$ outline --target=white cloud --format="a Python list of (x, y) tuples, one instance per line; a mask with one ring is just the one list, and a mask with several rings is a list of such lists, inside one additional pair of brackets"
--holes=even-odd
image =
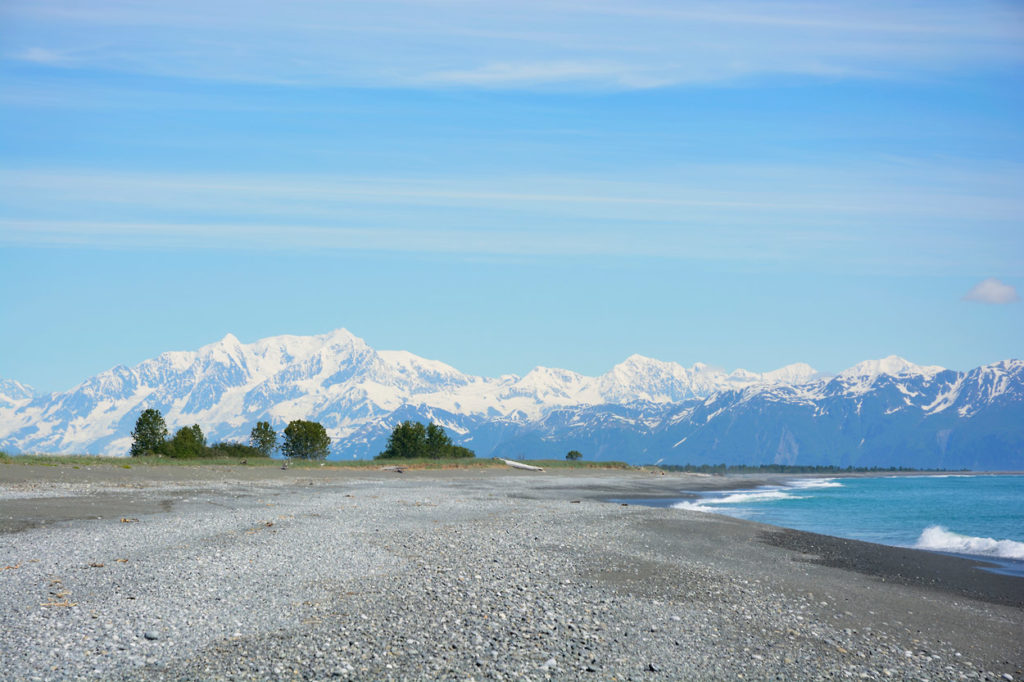
[(963, 300), (991, 304), (1007, 304), (1021, 300), (1015, 287), (1006, 284), (995, 278), (987, 278), (974, 286), (963, 296)]

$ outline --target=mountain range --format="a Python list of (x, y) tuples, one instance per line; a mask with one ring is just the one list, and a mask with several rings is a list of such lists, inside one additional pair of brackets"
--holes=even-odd
[(1024, 469), (1024, 361), (1007, 360), (961, 372), (914, 364), (896, 356), (863, 362), (834, 376), (823, 375), (802, 362), (761, 374), (738, 369), (730, 373), (699, 363), (689, 367), (634, 355), (596, 378), (561, 369), (538, 367), (523, 376), (478, 377), (404, 351), (377, 351), (345, 329), (318, 336), (276, 336), (245, 345), (232, 335), (194, 351), (172, 351), (132, 367), (116, 366), (67, 391), (42, 395), (12, 379), (0, 379), (0, 448), (8, 452), (127, 454), (135, 421), (143, 408), (159, 408), (171, 429), (198, 423), (211, 441), (246, 441), (254, 423), (266, 419), (279, 431), (293, 418), (320, 421), (332, 438), (332, 458), (371, 457), (382, 449), (392, 426), (406, 418), (443, 424), (456, 443), (472, 448), (479, 456), (560, 457), (573, 448), (589, 459), (650, 463), (767, 463), (989, 469)]

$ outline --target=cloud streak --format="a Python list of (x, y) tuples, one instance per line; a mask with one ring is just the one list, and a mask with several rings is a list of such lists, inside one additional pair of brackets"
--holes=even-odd
[(84, 221), (0, 220), (0, 243), (10, 246), (79, 247), (120, 250), (223, 250), (288, 251), (329, 250), (432, 254), (438, 253), (516, 257), (582, 256), (651, 257), (693, 260), (745, 262), (792, 262), (834, 245), (834, 236), (826, 235), (724, 229), (702, 235), (683, 230), (663, 236), (612, 229), (535, 229), (515, 225), (452, 227), (433, 225), (375, 226), (245, 223), (201, 223)]
[[(697, 165), (672, 177), (623, 179), (574, 176), (439, 177), (410, 178), (315, 175), (140, 173), (0, 170), (4, 209), (0, 216), (0, 243), (21, 246), (83, 246), (101, 248), (278, 249), (325, 249), (527, 255), (653, 256), (680, 259), (788, 264), (808, 268), (836, 266), (897, 271), (960, 267), (978, 270), (1024, 271), (1016, 219), (1024, 210), (1024, 202), (1012, 193), (1022, 169), (1003, 167), (981, 170), (921, 168), (910, 163), (895, 170), (874, 166), (856, 169)], [(974, 194), (983, 187), (990, 195)]]
[[(71, 0), (10, 0), (2, 11), (16, 28), (6, 35), (7, 59), (152, 75), (251, 82), (386, 87), (430, 87), (623, 90), (726, 81), (775, 74), (812, 76), (910, 78), (978, 65), (1018, 66), (1022, 64), (1021, 12), (1009, 4), (954, 3), (924, 7), (912, 2), (759, 3), (690, 3), (684, 10), (655, 2), (560, 3), (531, 1), (474, 3), (381, 0), (338, 3), (321, 0), (296, 3), (181, 0), (170, 12), (161, 4), (117, 0), (86, 6)], [(73, 53), (75, 60), (51, 58)]]

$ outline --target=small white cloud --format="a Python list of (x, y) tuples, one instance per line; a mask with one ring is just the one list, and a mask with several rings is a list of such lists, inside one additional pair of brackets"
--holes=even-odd
[(991, 304), (1005, 304), (1015, 302), (1020, 300), (1017, 290), (1012, 285), (1008, 285), (995, 278), (987, 278), (974, 286), (963, 296), (963, 300)]

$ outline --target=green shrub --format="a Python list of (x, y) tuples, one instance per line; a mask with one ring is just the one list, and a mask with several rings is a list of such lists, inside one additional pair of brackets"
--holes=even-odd
[(171, 440), (164, 448), (164, 454), (171, 457), (180, 458), (195, 458), (204, 456), (206, 449), (206, 439), (199, 425), (196, 424), (190, 427), (186, 426), (179, 429)]
[(221, 442), (208, 447), (204, 456), (211, 457), (222, 457), (243, 459), (268, 457), (270, 455), (264, 455), (259, 448), (239, 443), (229, 442)]

